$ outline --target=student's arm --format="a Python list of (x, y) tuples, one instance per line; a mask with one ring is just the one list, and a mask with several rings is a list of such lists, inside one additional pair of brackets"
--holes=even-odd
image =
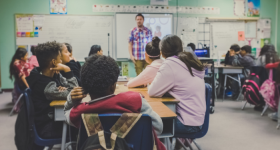
[(232, 56), (232, 65), (235, 66), (240, 66), (241, 64), (240, 63), (240, 59), (239, 61), (240, 56), (238, 55), (234, 55), (236, 56)]
[(82, 99), (86, 97), (87, 96), (83, 94), (83, 89), (80, 87), (75, 87), (67, 97), (67, 100), (65, 104), (64, 105), (64, 113), (66, 118), (66, 122), (70, 125), (74, 126), (71, 122), (70, 118), (70, 114), (71, 110), (73, 107), (79, 105), (82, 100)]
[(160, 68), (154, 80), (150, 86), (149, 85), (148, 92), (149, 96), (154, 97), (161, 97), (171, 89), (174, 85), (174, 77), (173, 72), (171, 68), (168, 64), (164, 63), (163, 64)]
[(142, 98), (142, 103), (141, 112), (142, 114), (146, 114), (150, 116), (152, 120), (152, 124), (154, 128), (156, 133), (157, 133), (157, 135), (161, 134), (163, 129), (163, 124), (162, 120), (158, 114), (152, 110), (152, 108), (146, 100), (147, 99)]
[(128, 87), (137, 87), (143, 85), (147, 85), (147, 84), (152, 82), (153, 79), (151, 75), (149, 75), (151, 69), (150, 67), (146, 67), (146, 69), (142, 72), (135, 78), (129, 81), (127, 84)]
[(29, 86), (26, 80), (25, 74), (24, 76), (23, 74), (21, 78), (24, 84), (25, 84), (28, 89), (29, 87)]

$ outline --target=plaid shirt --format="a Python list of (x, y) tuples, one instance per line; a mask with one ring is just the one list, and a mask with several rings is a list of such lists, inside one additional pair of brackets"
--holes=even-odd
[(131, 30), (129, 35), (129, 39), (128, 41), (133, 43), (132, 49), (132, 53), (136, 60), (145, 60), (145, 48), (146, 44), (152, 41), (152, 32), (148, 28), (144, 27), (141, 29), (136, 27)]

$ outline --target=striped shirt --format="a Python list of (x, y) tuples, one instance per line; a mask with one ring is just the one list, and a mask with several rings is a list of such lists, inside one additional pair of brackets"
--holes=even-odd
[(136, 27), (132, 29), (129, 34), (129, 38), (128, 41), (133, 43), (132, 49), (132, 53), (135, 58), (135, 60), (145, 60), (145, 48), (146, 44), (152, 41), (152, 34), (151, 29), (150, 31), (147, 27), (139, 28)]

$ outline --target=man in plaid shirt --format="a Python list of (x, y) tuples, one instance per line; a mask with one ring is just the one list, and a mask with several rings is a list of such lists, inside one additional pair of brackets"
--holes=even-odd
[(130, 59), (134, 62), (137, 75), (139, 75), (148, 64), (145, 60), (145, 48), (146, 44), (152, 41), (152, 32), (146, 26), (145, 28), (143, 24), (144, 22), (144, 16), (140, 13), (136, 15), (135, 19), (137, 23), (137, 27), (133, 28), (130, 32), (129, 37), (129, 49)]

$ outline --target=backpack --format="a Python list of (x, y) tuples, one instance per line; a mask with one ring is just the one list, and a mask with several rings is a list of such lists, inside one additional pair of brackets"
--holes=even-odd
[(132, 149), (126, 142), (124, 138), (129, 132), (141, 117), (142, 115), (143, 114), (128, 113), (124, 113), (117, 121), (110, 130), (111, 132), (112, 133), (105, 132), (99, 119), (98, 114), (82, 114), (82, 119), (87, 132), (88, 136), (87, 140), (84, 143), (80, 150), (132, 150)]
[[(15, 144), (18, 150), (32, 150), (32, 147), (34, 142), (34, 138), (32, 130), (29, 130), (33, 128), (31, 127), (28, 121), (28, 113), (26, 105), (26, 102), (24, 101), (23, 105), (22, 105), (19, 113), (18, 114), (15, 125), (15, 134), (14, 141), (15, 139)], [(22, 98), (24, 98), (23, 96)]]
[(265, 81), (262, 85), (260, 89), (260, 92), (264, 98), (264, 100), (269, 107), (274, 111), (276, 111), (278, 110), (279, 96), (279, 92), (278, 87), (274, 81), (273, 80), (273, 70), (271, 69), (270, 68), (269, 79)]
[(263, 105), (265, 104), (264, 100), (262, 96), (259, 92), (260, 86), (260, 81), (259, 76), (254, 73), (251, 73), (247, 79), (246, 79), (244, 84), (242, 88), (242, 93), (247, 102), (254, 105)]

